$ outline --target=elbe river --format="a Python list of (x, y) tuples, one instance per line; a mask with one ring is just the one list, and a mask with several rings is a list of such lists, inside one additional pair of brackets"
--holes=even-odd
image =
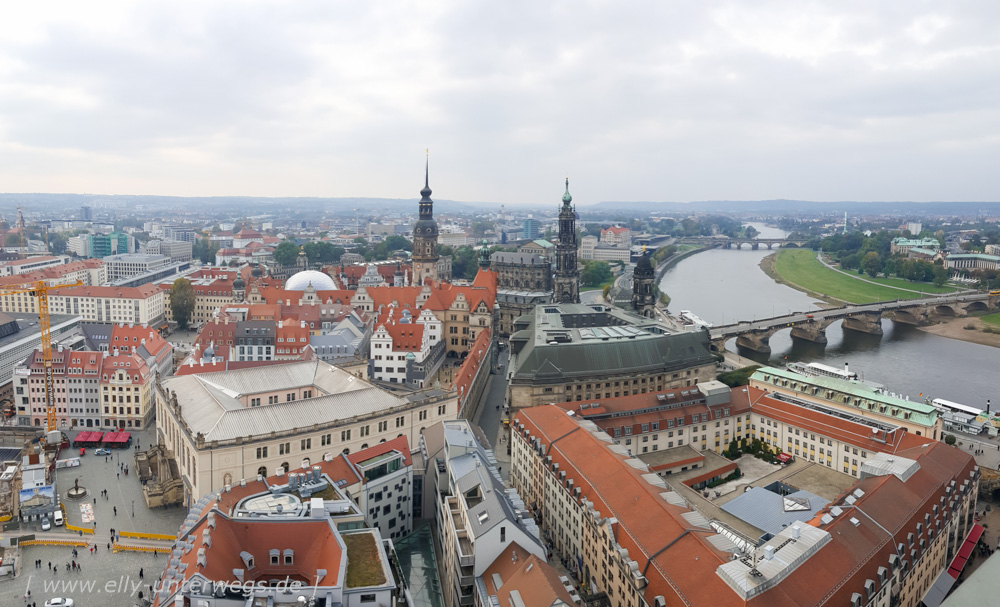
[[(882, 319), (883, 335), (878, 336), (843, 330), (838, 320), (826, 329), (828, 344), (822, 345), (791, 339), (788, 329), (779, 330), (770, 340), (772, 351), (769, 357), (740, 349), (739, 354), (763, 363), (781, 365), (791, 361), (818, 362), (842, 368), (846, 362), (866, 379), (885, 385), (890, 391), (907, 395), (912, 399), (941, 398), (984, 409), (988, 398), (992, 401), (991, 411), (1000, 409), (1000, 349), (933, 335), (911, 326)], [(719, 325), (770, 317), (794, 312), (818, 309), (820, 302), (799, 291), (775, 282), (758, 267), (763, 257), (775, 252), (763, 247), (758, 251), (716, 249), (695, 254), (666, 272), (659, 288), (671, 297), (670, 312), (675, 314), (688, 309), (708, 322)], [(784, 237), (785, 231), (753, 222), (764, 238)], [(737, 351), (734, 338), (726, 345), (730, 351)]]

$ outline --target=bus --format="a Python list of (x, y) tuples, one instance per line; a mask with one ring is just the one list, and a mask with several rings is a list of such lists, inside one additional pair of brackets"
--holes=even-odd
[(983, 413), (983, 410), (938, 398), (936, 398), (931, 401), (931, 405), (943, 412), (949, 411), (977, 417)]
[(1000, 296), (1000, 290), (992, 290), (989, 292), (989, 296)]

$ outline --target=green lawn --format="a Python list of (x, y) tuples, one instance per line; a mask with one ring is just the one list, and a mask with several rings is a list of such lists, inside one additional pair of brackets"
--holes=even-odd
[(915, 293), (886, 286), (877, 285), (858, 280), (843, 272), (828, 268), (818, 261), (814, 251), (805, 249), (786, 249), (778, 252), (775, 264), (775, 270), (782, 279), (811, 291), (852, 303), (866, 303), (896, 299), (911, 299), (923, 297), (920, 293)]
[(1000, 327), (1000, 313), (995, 313), (980, 317), (983, 322), (999, 327)]
[[(915, 282), (900, 278), (884, 278), (886, 277), (872, 278), (866, 274), (862, 278), (876, 282), (891, 287), (895, 287), (920, 291), (927, 293), (937, 294), (954, 292), (959, 288), (948, 285), (937, 287), (931, 283), (919, 282)], [(837, 271), (852, 277), (856, 276), (861, 277), (854, 272), (850, 272), (842, 270)]]

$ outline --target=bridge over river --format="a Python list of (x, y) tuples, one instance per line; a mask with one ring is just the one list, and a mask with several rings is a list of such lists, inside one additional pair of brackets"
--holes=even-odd
[(729, 249), (742, 249), (745, 244), (749, 250), (757, 250), (763, 245), (770, 249), (774, 247), (802, 247), (810, 240), (806, 238), (733, 238), (725, 236), (708, 236), (704, 237), (687, 237), (676, 239), (677, 244), (690, 244)]
[(770, 353), (769, 338), (782, 329), (791, 327), (791, 338), (823, 344), (827, 343), (825, 329), (836, 320), (843, 320), (843, 329), (878, 335), (882, 334), (881, 321), (883, 314), (889, 313), (895, 322), (917, 325), (926, 324), (931, 313), (941, 316), (964, 316), (971, 312), (992, 310), (1000, 308), (1000, 296), (967, 291), (918, 299), (885, 301), (866, 304), (850, 304), (843, 307), (796, 313), (720, 326), (710, 327), (709, 332), (713, 350), (724, 351), (726, 342), (735, 337), (737, 346), (763, 353)]

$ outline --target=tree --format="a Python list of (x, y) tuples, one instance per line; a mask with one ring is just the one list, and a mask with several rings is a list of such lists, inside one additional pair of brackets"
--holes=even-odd
[(185, 278), (178, 278), (172, 285), (170, 291), (170, 306), (174, 319), (182, 330), (187, 329), (190, 318), (194, 308), (195, 300), (195, 294), (190, 281)]
[(391, 253), (397, 250), (401, 250), (412, 251), (412, 242), (403, 236), (397, 235), (390, 235), (383, 240), (388, 253)]
[(882, 261), (880, 255), (874, 251), (869, 251), (863, 258), (861, 266), (870, 277), (875, 278), (882, 269)]
[(587, 260), (584, 264), (581, 274), (581, 280), (585, 286), (598, 286), (611, 280), (611, 273), (610, 266), (607, 261)]
[(289, 266), (294, 265), (296, 262), (299, 250), (299, 246), (293, 241), (287, 240), (280, 243), (275, 249), (273, 256), (274, 260), (280, 265)]
[(953, 447), (957, 441), (957, 440), (955, 436), (950, 434), (946, 434), (945, 436), (944, 434), (944, 442), (948, 445), (952, 445)]
[(941, 265), (935, 264), (933, 270), (933, 285), (939, 287), (944, 286), (948, 279), (948, 271)]

